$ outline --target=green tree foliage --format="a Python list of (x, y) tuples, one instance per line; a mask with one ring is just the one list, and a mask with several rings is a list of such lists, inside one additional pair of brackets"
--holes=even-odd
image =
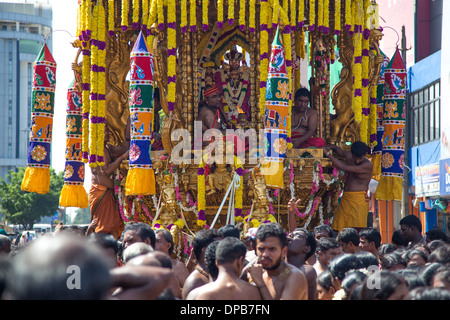
[(47, 216), (51, 216), (58, 210), (60, 193), (64, 184), (63, 171), (57, 174), (53, 168), (50, 168), (50, 186), (48, 194), (39, 194), (31, 192), (26, 192), (21, 190), (21, 186), (26, 168), (19, 168), (17, 172), (11, 170), (5, 179), (0, 178), (0, 199), (1, 213), (4, 219), (10, 223), (22, 225), (26, 230), (30, 230), (33, 226), (33, 224), (39, 221), (41, 217)]
[(91, 216), (90, 209), (89, 207), (83, 209), (79, 208), (76, 210), (75, 215), (72, 221), (72, 224), (90, 224), (91, 220)]

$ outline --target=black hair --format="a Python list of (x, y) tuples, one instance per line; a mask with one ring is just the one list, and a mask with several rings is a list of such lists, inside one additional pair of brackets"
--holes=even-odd
[(321, 224), (323, 225), (316, 226), (314, 229), (314, 234), (324, 231), (326, 231), (328, 234), (330, 238), (334, 238), (334, 234), (332, 229), (329, 225)]
[(385, 243), (380, 246), (378, 250), (378, 254), (381, 256), (394, 252), (396, 249), (396, 248), (393, 244)]
[(100, 233), (91, 233), (87, 238), (88, 242), (97, 245), (102, 248), (106, 249), (111, 248), (113, 249), (116, 255), (119, 253), (119, 244), (115, 237), (110, 234)]
[(389, 253), (385, 255), (380, 259), (380, 263), (383, 270), (392, 268), (393, 266), (401, 264), (405, 268), (407, 264), (403, 257), (401, 253), (394, 251), (396, 252)]
[(317, 252), (326, 252), (327, 250), (340, 247), (340, 245), (338, 241), (334, 239), (330, 238), (322, 238), (317, 241)]
[(347, 244), (351, 241), (354, 246), (358, 246), (360, 241), (359, 234), (357, 230), (353, 228), (349, 227), (350, 228), (345, 228), (340, 231), (337, 236), (337, 240)]
[(329, 269), (333, 277), (338, 278), (341, 282), (345, 277), (347, 272), (351, 270), (357, 270), (364, 267), (363, 266), (362, 262), (358, 259), (356, 255), (352, 254), (342, 254), (330, 260)]
[(330, 271), (329, 270), (325, 270), (317, 276), (317, 283), (321, 286), (328, 291), (329, 291), (330, 287), (332, 287), (334, 288), (332, 281), (332, 276)]
[(351, 153), (355, 156), (359, 158), (364, 156), (367, 154), (368, 148), (366, 144), (364, 142), (360, 141), (355, 141), (357, 142), (352, 143), (351, 148)]
[(306, 255), (305, 259), (307, 260), (316, 252), (317, 242), (314, 236), (314, 234), (305, 228), (296, 228), (293, 232), (298, 231), (303, 232), (305, 235), (306, 245), (310, 247), (310, 250)]
[(347, 298), (350, 298), (352, 294), (354, 286), (357, 285), (361, 284), (366, 280), (368, 276), (364, 273), (361, 271), (355, 270), (349, 272), (342, 281), (341, 286), (341, 288), (345, 291)]
[(361, 238), (363, 235), (369, 242), (373, 242), (375, 246), (376, 250), (377, 249), (380, 247), (381, 243), (381, 235), (379, 231), (373, 228), (368, 228), (361, 230), (359, 234)]
[(154, 232), (157, 234), (162, 233), (164, 237), (165, 240), (171, 244), (170, 249), (169, 247), (168, 251), (169, 256), (171, 256), (173, 252), (174, 248), (174, 243), (172, 234), (166, 229), (159, 229)]
[(138, 223), (132, 223), (127, 225), (124, 230), (122, 234), (123, 234), (128, 231), (133, 231), (137, 232), (137, 233), (144, 243), (146, 239), (150, 239), (150, 244), (154, 249), (156, 241), (155, 233), (151, 227), (151, 226), (145, 223), (140, 222)]
[(421, 278), (414, 274), (407, 274), (409, 273), (405, 274), (404, 273), (403, 277), (406, 283), (409, 290), (412, 290), (419, 287), (423, 287), (427, 285), (426, 284), (425, 281)]
[(234, 237), (239, 239), (240, 237), (240, 232), (238, 228), (236, 226), (232, 225), (226, 225), (219, 228), (219, 230), (223, 235), (224, 238), (229, 237)]
[(207, 247), (207, 246), (218, 238), (222, 238), (222, 234), (216, 229), (202, 229), (196, 233), (192, 244), (194, 252), (195, 258), (196, 256), (197, 261), (200, 261), (202, 252), (203, 249)]
[(432, 286), (433, 278), (434, 276), (437, 272), (442, 266), (442, 264), (440, 263), (434, 262), (436, 263), (431, 263), (426, 265), (419, 271), (419, 275), (424, 281), (427, 286)]
[(377, 258), (370, 252), (366, 251), (360, 251), (355, 253), (355, 256), (359, 259), (361, 263), (363, 268), (368, 268), (373, 265), (378, 266), (379, 262)]
[(276, 237), (280, 240), (281, 246), (282, 248), (286, 246), (287, 244), (287, 238), (285, 229), (278, 224), (276, 223), (267, 223), (260, 225), (260, 226), (257, 231), (256, 235), (256, 239), (260, 241), (264, 241), (269, 237)]
[(426, 232), (427, 238), (428, 239), (430, 239), (430, 241), (437, 240), (441, 240), (444, 242), (448, 242), (448, 238), (444, 231), (440, 228), (438, 227), (436, 227), (431, 229)]
[(218, 275), (218, 268), (216, 264), (216, 250), (218, 245), (220, 241), (216, 240), (217, 241), (214, 241), (208, 245), (205, 251), (205, 262), (207, 269), (208, 272), (214, 281), (217, 279)]
[(432, 240), (432, 241), (427, 244), (427, 245), (431, 252), (432, 252), (439, 247), (440, 247), (447, 244), (443, 241), (441, 240)]
[(247, 251), (246, 247), (244, 243), (238, 239), (234, 237), (227, 237), (222, 240), (218, 245), (216, 251), (216, 256), (217, 264), (221, 265), (224, 264), (233, 262), (241, 257), (245, 257)]
[(302, 88), (298, 89), (295, 93), (294, 100), (298, 98), (299, 97), (304, 96), (309, 98), (310, 101), (311, 99), (311, 95), (310, 91), (306, 88)]
[(446, 264), (450, 262), (450, 245), (446, 244), (446, 245), (441, 246), (436, 249), (430, 254), (428, 258), (428, 262), (438, 262), (444, 264)]
[(405, 225), (409, 227), (413, 227), (417, 229), (417, 230), (421, 232), (422, 228), (422, 224), (420, 220), (417, 216), (413, 215), (409, 215), (403, 218), (399, 221), (399, 225)]
[(450, 300), (450, 293), (447, 289), (441, 288), (434, 288), (426, 286), (427, 287), (419, 287), (409, 292), (408, 297), (407, 295), (406, 300)]
[(395, 230), (392, 235), (391, 239), (391, 243), (396, 245), (405, 247), (408, 245), (408, 241), (405, 240), (401, 234), (401, 230)]
[(369, 281), (372, 278), (367, 278), (361, 290), (360, 296), (361, 300), (387, 300), (395, 291), (401, 284), (406, 284), (404, 279), (400, 275), (395, 272), (382, 270), (373, 275), (379, 279), (378, 282), (379, 285), (375, 285)]
[(425, 263), (428, 262), (428, 255), (421, 250), (417, 249), (410, 249), (412, 250), (408, 250), (406, 256), (407, 261), (409, 262), (414, 255), (419, 255), (423, 260), (424, 258)]

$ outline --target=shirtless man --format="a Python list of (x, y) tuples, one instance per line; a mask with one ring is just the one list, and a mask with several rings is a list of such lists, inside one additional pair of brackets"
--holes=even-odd
[(294, 99), (294, 104), (292, 110), (291, 126), (292, 128), (292, 142), (294, 148), (302, 148), (315, 147), (320, 148), (324, 146), (325, 144), (323, 139), (318, 137), (314, 137), (318, 123), (318, 112), (308, 107), (311, 99), (311, 94), (307, 88), (301, 88), (296, 91)]
[[(155, 250), (163, 252), (171, 257), (174, 249), (174, 245), (173, 238), (171, 234), (168, 230), (164, 229), (160, 229), (155, 231), (156, 241), (155, 246)], [(189, 275), (189, 272), (186, 266), (180, 261), (172, 258), (172, 268), (176, 276), (181, 288), (183, 287), (186, 280)]]
[(218, 242), (216, 250), (216, 262), (219, 271), (217, 279), (213, 282), (207, 284), (192, 291), (188, 296), (186, 300), (261, 300), (261, 296), (258, 288), (239, 278), (245, 262), (246, 247), (244, 243), (237, 238), (233, 237), (228, 237)]
[[(363, 228), (367, 228), (367, 217), (369, 209), (369, 199), (367, 194), (370, 181), (372, 177), (373, 165), (365, 156), (367, 152), (367, 145), (360, 141), (356, 141), (351, 146), (351, 151), (346, 151), (336, 146), (329, 146), (324, 148), (324, 153), (331, 161), (336, 168), (344, 171), (347, 175), (344, 188), (344, 192), (334, 217), (332, 228), (339, 232), (343, 229), (349, 227), (355, 228), (358, 232)], [(345, 163), (339, 160), (328, 151), (332, 150), (338, 155), (345, 158)]]
[(297, 228), (288, 234), (288, 239), (287, 262), (295, 266), (304, 273), (308, 284), (308, 300), (316, 300), (317, 290), (317, 274), (312, 265), (308, 265), (306, 262), (315, 252), (316, 242), (314, 235), (305, 228)]
[(226, 119), (225, 113), (222, 107), (222, 97), (219, 90), (218, 86), (207, 86), (204, 91), (204, 102), (199, 108), (199, 112), (197, 120), (202, 122), (202, 133), (209, 129), (218, 129), (224, 134), (226, 129), (230, 127)]
[(253, 263), (248, 265), (244, 270), (245, 276), (259, 288), (263, 300), (308, 300), (307, 280), (302, 271), (285, 261), (287, 250), (287, 241), (286, 232), (279, 224), (271, 223), (261, 224), (256, 235), (256, 248), (258, 259)]
[(91, 213), (91, 220), (97, 217), (98, 223), (95, 232), (99, 232), (111, 234), (118, 240), (123, 230), (123, 222), (121, 219), (114, 195), (114, 182), (110, 175), (120, 166), (121, 162), (128, 157), (129, 151), (127, 150), (118, 157), (114, 158), (113, 146), (108, 143), (110, 135), (108, 127), (105, 125), (104, 160), (104, 167), (91, 167), (92, 175), (92, 184), (89, 193), (89, 205)]

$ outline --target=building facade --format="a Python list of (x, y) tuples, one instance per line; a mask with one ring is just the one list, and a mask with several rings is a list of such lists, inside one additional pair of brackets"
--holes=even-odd
[(28, 149), (32, 94), (33, 63), (44, 43), (52, 50), (51, 36), (52, 30), (52, 10), (48, 0), (46, 1), (0, 1), (0, 177), (4, 178), (10, 170), (26, 166)]

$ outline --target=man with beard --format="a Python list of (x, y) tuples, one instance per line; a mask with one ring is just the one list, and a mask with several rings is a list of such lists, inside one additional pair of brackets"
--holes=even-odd
[(305, 275), (297, 268), (285, 261), (287, 253), (287, 239), (286, 232), (279, 224), (273, 223), (267, 223), (260, 226), (256, 234), (256, 244), (257, 260), (253, 263), (247, 266), (244, 271), (250, 283), (254, 283), (259, 289), (263, 300), (307, 300), (308, 296), (307, 281)]
[(313, 266), (307, 264), (306, 261), (315, 253), (316, 245), (316, 241), (313, 234), (305, 228), (297, 228), (289, 234), (288, 239), (287, 262), (295, 266), (305, 274), (308, 286), (308, 300), (315, 300), (317, 292), (317, 274)]
[[(331, 161), (336, 168), (344, 171), (347, 175), (344, 188), (344, 192), (334, 217), (332, 228), (340, 232), (343, 228), (351, 227), (355, 228), (358, 232), (362, 229), (367, 227), (367, 217), (369, 209), (369, 199), (367, 193), (373, 170), (373, 164), (365, 157), (368, 149), (366, 144), (360, 141), (356, 141), (351, 146), (351, 151), (346, 151), (336, 146), (329, 146), (324, 148), (324, 153)], [(339, 156), (344, 157), (345, 163), (341, 161), (329, 152), (330, 149)]]

